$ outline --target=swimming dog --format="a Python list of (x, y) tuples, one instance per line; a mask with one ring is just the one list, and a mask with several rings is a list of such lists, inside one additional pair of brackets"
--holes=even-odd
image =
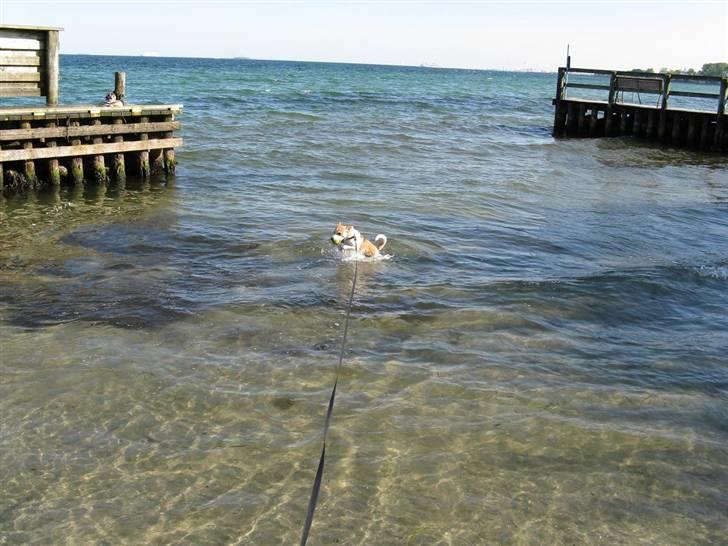
[(375, 236), (375, 244), (365, 238), (352, 226), (347, 226), (339, 222), (336, 227), (331, 239), (333, 243), (341, 248), (342, 252), (352, 252), (365, 257), (372, 257), (380, 255), (380, 251), (383, 249), (387, 242), (387, 237), (381, 233)]

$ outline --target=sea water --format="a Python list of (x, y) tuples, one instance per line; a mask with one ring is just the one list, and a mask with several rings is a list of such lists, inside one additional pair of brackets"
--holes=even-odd
[[(236, 60), (62, 56), (61, 100), (66, 103), (102, 102), (117, 69), (126, 71), (130, 103), (184, 103), (177, 179), (44, 191), (0, 196), (0, 544), (293, 544), (299, 539), (321, 445), (323, 418), (332, 382), (355, 264), (358, 282), (311, 544), (411, 545), (452, 544), (719, 544), (728, 534), (728, 162), (725, 157), (662, 147), (629, 139), (555, 140), (550, 135), (555, 74)], [(387, 234), (390, 259), (367, 263), (342, 262), (329, 240), (337, 221), (354, 224), (364, 235)]]

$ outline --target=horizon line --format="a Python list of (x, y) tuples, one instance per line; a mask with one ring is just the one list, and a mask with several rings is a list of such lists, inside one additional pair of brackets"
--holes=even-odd
[(239, 56), (210, 57), (202, 56), (169, 55), (155, 54), (114, 54), (92, 53), (60, 53), (61, 56), (69, 55), (82, 56), (117, 57), (170, 59), (192, 59), (215, 60), (246, 61), (283, 62), (321, 64), (337, 64), (367, 66), (396, 67), (407, 68), (422, 68), (442, 70), (462, 70), (504, 72), (523, 72), (548, 74), (557, 73), (558, 66), (552, 70), (528, 67), (524, 68), (482, 68), (447, 66), (442, 66), (435, 64), (422, 64), (418, 65), (387, 63), (380, 63), (349, 61), (329, 61), (294, 59), (269, 59)]

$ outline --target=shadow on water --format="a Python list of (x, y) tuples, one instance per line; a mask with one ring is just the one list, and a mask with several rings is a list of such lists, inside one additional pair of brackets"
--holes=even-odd
[[(142, 245), (147, 238), (157, 239), (176, 222), (177, 199), (173, 185), (162, 178), (154, 178), (150, 181), (133, 178), (122, 184), (47, 187), (41, 190), (1, 195), (0, 200), (0, 297), (4, 304), (4, 319), (14, 326), (37, 327), (78, 320), (101, 321), (118, 325), (139, 326), (159, 319), (157, 297), (150, 297), (163, 288), (163, 280), (168, 274), (163, 255), (155, 266), (141, 271), (139, 260), (124, 254), (125, 245)], [(104, 233), (107, 244), (96, 247), (85, 244), (84, 238)]]

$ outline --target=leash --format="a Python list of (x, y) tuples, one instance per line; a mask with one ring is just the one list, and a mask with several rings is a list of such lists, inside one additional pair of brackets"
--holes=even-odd
[(355, 240), (355, 251), (357, 255), (354, 261), (355, 264), (354, 275), (345, 318), (344, 328), (339, 358), (335, 373), (335, 380), (329, 401), (324, 424), (322, 448), (321, 454), (308, 506), (307, 513), (300, 545), (302, 546), (306, 545), (318, 499), (323, 473), (324, 467), (327, 437), (334, 405), (336, 392), (346, 346), (350, 316), (357, 279), (358, 273), (358, 246), (355, 238), (351, 237), (345, 241), (353, 239)]

